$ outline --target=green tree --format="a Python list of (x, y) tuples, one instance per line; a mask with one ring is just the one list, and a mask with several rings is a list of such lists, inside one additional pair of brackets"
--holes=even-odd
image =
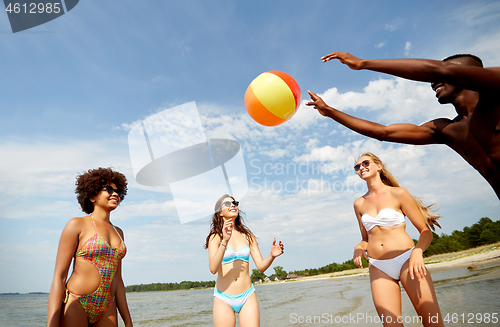
[(259, 279), (263, 281), (266, 277), (266, 275), (258, 270), (259, 269), (253, 269), (252, 271), (251, 278), (252, 282), (258, 281)]
[(284, 279), (286, 279), (287, 275), (287, 273), (283, 268), (282, 266), (277, 266), (273, 268), (275, 270), (275, 274), (273, 274), (283, 280)]
[(483, 229), (479, 237), (479, 240), (481, 244), (489, 244), (494, 243), (500, 241), (500, 221), (495, 221), (497, 222), (490, 222), (484, 225)]
[(464, 229), (464, 233), (467, 239), (468, 239), (469, 247), (476, 247), (480, 245), (482, 245), (485, 243), (481, 243), (480, 236), (486, 224), (493, 222), (492, 221), (491, 219), (487, 217), (482, 217), (478, 222), (474, 224), (470, 227), (465, 227)]

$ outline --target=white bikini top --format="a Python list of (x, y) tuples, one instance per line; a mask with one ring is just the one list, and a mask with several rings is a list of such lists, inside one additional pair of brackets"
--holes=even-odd
[(405, 222), (405, 218), (403, 214), (398, 211), (388, 208), (380, 210), (380, 211), (375, 218), (367, 214), (363, 214), (361, 218), (362, 223), (368, 232), (376, 226), (382, 226), (387, 227), (399, 225)]

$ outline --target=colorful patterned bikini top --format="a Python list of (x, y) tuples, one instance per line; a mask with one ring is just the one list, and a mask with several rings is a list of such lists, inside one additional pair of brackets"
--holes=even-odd
[(76, 253), (75, 258), (80, 258), (88, 261), (94, 265), (98, 271), (101, 278), (99, 286), (105, 293), (109, 293), (111, 283), (120, 261), (126, 255), (126, 247), (122, 238), (113, 225), (113, 228), (119, 237), (121, 241), (120, 245), (115, 248), (111, 247), (98, 233), (93, 216), (92, 219), (96, 234), (85, 242)]
[(368, 232), (376, 226), (380, 226), (387, 227), (399, 225), (405, 222), (405, 218), (403, 214), (393, 209), (389, 208), (385, 208), (380, 211), (375, 218), (367, 214), (363, 214), (361, 218), (362, 223)]

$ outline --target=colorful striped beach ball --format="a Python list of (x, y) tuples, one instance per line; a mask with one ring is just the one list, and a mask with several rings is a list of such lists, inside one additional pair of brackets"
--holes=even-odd
[(299, 106), (301, 98), (301, 93), (300, 88), (295, 80), (289, 75), (280, 71), (269, 71), (261, 74), (254, 79), (247, 88), (244, 99), (246, 109), (250, 116), (258, 123), (265, 126), (276, 126), (282, 124), (294, 115)]

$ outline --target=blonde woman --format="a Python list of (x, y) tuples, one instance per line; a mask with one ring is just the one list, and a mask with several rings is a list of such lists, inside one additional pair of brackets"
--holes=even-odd
[[(353, 258), (356, 265), (362, 267), (361, 258), (365, 257), (370, 263), (369, 271), (371, 288), (374, 304), (384, 326), (403, 326), (404, 317), (402, 317), (400, 280), (424, 326), (444, 326), (431, 277), (425, 267), (422, 254), (430, 244), (432, 239), (432, 233), (428, 226), (438, 225), (436, 221), (439, 217), (431, 212), (422, 202), (415, 199), (404, 189), (400, 187), (395, 179), (387, 170), (379, 158), (371, 153), (365, 153), (358, 159), (354, 168), (359, 177), (367, 183), (368, 192), (354, 202), (354, 208), (361, 232), (362, 240), (355, 248)], [(405, 215), (419, 232), (420, 236), (416, 245), (406, 231)]]
[(262, 272), (266, 271), (277, 256), (281, 255), (284, 251), (284, 247), (281, 241), (277, 244), (275, 238), (272, 244), (270, 254), (264, 259), (261, 254), (255, 236), (244, 224), (238, 207), (239, 202), (229, 195), (224, 195), (216, 202), (210, 230), (205, 246), (209, 251), (209, 267), (212, 274), (217, 274), (216, 286), (214, 290), (213, 320), (215, 327), (229, 326), (234, 327), (236, 323), (236, 313), (238, 313), (240, 327), (260, 326), (260, 314), (256, 295), (249, 273), (249, 260), (250, 254), (258, 270)]

